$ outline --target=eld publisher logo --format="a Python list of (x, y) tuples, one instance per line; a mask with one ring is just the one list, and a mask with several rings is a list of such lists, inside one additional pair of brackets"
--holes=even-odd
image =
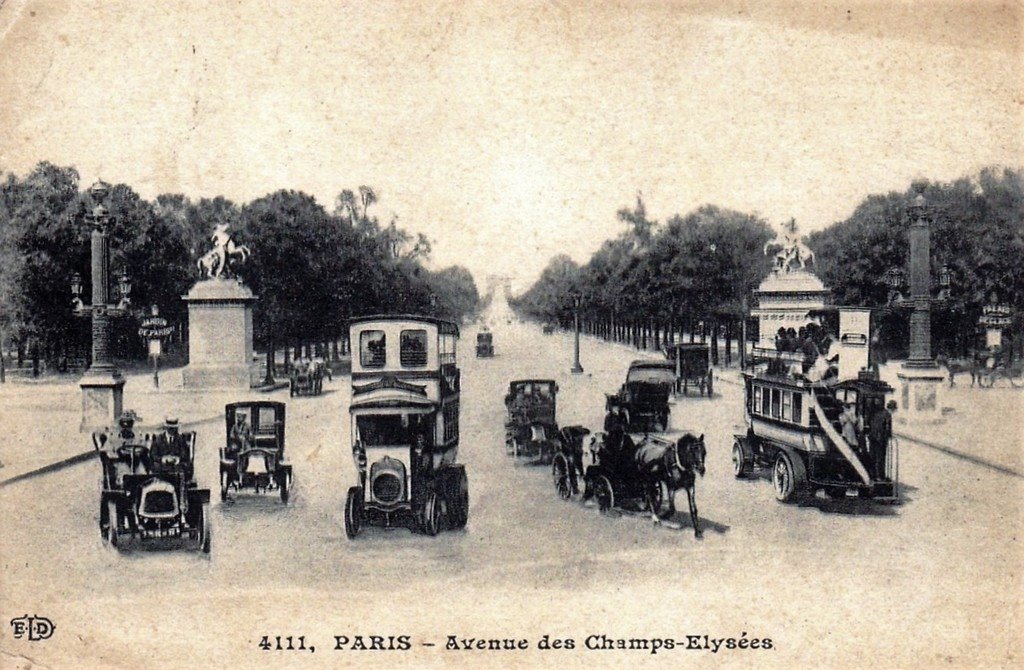
[(54, 633), (56, 626), (46, 617), (24, 615), (22, 617), (11, 619), (10, 624), (13, 629), (13, 634), (16, 639), (21, 639), (27, 635), (28, 641), (37, 641), (49, 639)]

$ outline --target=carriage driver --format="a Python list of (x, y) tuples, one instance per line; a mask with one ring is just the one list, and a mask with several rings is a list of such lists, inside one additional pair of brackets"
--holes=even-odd
[(126, 453), (128, 460), (123, 460), (121, 451), (123, 447), (135, 446), (140, 444), (134, 432), (134, 424), (137, 418), (135, 412), (131, 410), (124, 411), (118, 421), (119, 427), (117, 433), (111, 436), (106, 443), (106, 453), (108, 461), (114, 466), (111, 474), (119, 483), (124, 474), (135, 474), (137, 470), (141, 470), (143, 466), (141, 459), (136, 459), (134, 453)]
[(236, 459), (239, 453), (244, 450), (251, 448), (253, 443), (253, 436), (251, 428), (247, 421), (247, 416), (243, 413), (235, 413), (235, 423), (232, 427), (230, 433), (227, 448), (227, 456), (232, 460)]

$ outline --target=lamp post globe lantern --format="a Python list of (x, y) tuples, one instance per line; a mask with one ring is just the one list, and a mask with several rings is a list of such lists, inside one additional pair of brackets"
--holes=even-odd
[(580, 292), (574, 291), (571, 295), (573, 307), (574, 321), (574, 363), (571, 369), (571, 374), (582, 374), (584, 370), (580, 362), (580, 330), (579, 311), (582, 301), (582, 296)]

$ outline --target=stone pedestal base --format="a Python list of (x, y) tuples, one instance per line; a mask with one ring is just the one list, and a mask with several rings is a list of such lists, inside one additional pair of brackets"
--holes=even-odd
[(252, 363), (252, 305), (254, 298), (250, 290), (238, 281), (230, 279), (209, 279), (197, 283), (184, 298), (189, 307), (189, 364), (183, 371), (183, 386), (187, 389), (202, 389), (225, 388), (248, 389), (250, 385), (250, 367)]
[(900, 393), (899, 410), (895, 418), (899, 421), (908, 422), (927, 422), (936, 423), (943, 420), (941, 405), (939, 401), (939, 390), (945, 378), (945, 376), (939, 367), (918, 368), (905, 366), (898, 371), (897, 376), (900, 382)]
[(86, 373), (79, 384), (82, 390), (82, 420), (80, 426), (80, 432), (87, 432), (115, 426), (123, 410), (123, 391), (125, 380), (119, 374), (109, 373)]

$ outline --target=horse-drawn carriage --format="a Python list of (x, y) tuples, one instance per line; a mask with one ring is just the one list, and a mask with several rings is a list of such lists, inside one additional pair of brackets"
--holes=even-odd
[(492, 332), (486, 331), (479, 332), (476, 337), (476, 357), (494, 357), (493, 336)]
[(675, 343), (665, 348), (666, 358), (673, 363), (675, 378), (674, 389), (676, 393), (682, 393), (687, 396), (690, 388), (696, 389), (700, 395), (711, 397), (713, 390), (713, 376), (712, 372), (709, 345), (698, 343)]
[(133, 539), (176, 538), (194, 539), (200, 551), (208, 554), (211, 546), (209, 509), (210, 489), (199, 489), (193, 477), (196, 436), (194, 432), (178, 433), (177, 420), (167, 420), (164, 433), (135, 436), (133, 432), (122, 434), (93, 433), (93, 442), (100, 455), (102, 475), (99, 527), (103, 541), (116, 548), (125, 537)]
[(222, 501), (227, 500), (230, 489), (251, 489), (256, 493), (278, 492), (283, 503), (289, 502), (292, 479), (292, 466), (284, 461), (285, 435), (285, 403), (268, 401), (234, 402), (225, 406), (225, 421), (226, 429), (225, 446), (220, 449), (220, 492)]
[(584, 483), (583, 500), (594, 498), (602, 512), (626, 505), (649, 511), (656, 522), (668, 520), (675, 513), (674, 496), (679, 489), (686, 490), (695, 535), (701, 538), (694, 488), (696, 475), (704, 476), (706, 450), (703, 437), (690, 432), (676, 431), (656, 434), (611, 432), (592, 435), (587, 446), (582, 445), (588, 431), (573, 426), (573, 431), (566, 436), (552, 464), (553, 481), (560, 497), (567, 500), (578, 491), (578, 481), (581, 477)]
[(675, 384), (675, 375), (674, 366), (671, 361), (637, 360), (630, 364), (625, 381), (616, 394), (606, 394), (606, 412), (619, 414), (627, 432), (644, 432), (666, 430), (668, 426), (670, 410), (669, 399)]
[(289, 380), (289, 394), (293, 397), (297, 395), (319, 395), (322, 391), (326, 365), (321, 361), (298, 361), (292, 367)]
[(505, 426), (506, 432), (506, 452), (516, 457), (521, 455), (538, 458), (542, 463), (550, 463), (558, 444), (559, 432), (556, 415), (558, 385), (553, 379), (523, 379), (510, 382), (508, 392), (504, 398), (507, 414)]
[(358, 475), (358, 484), (349, 488), (345, 508), (345, 531), (350, 540), (356, 537), (365, 523), (386, 526), (404, 525), (433, 537), (445, 526), (458, 530), (467, 524), (469, 512), (468, 481), (464, 466), (455, 462), (458, 454), (461, 375), (456, 363), (457, 326), (451, 322), (420, 316), (365, 316), (350, 322), (350, 340), (357, 349), (353, 356), (351, 413), (352, 451)]

